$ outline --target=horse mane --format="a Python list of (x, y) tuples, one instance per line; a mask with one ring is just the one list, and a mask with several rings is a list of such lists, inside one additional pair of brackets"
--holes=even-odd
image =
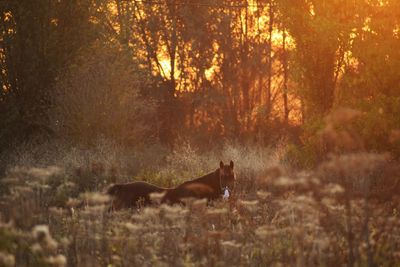
[(199, 184), (198, 183), (210, 185), (211, 184), (215, 184), (215, 181), (220, 181), (215, 179), (218, 175), (219, 173), (219, 169), (218, 169), (214, 171), (198, 178), (192, 179), (194, 180), (189, 180), (182, 183), (181, 185), (185, 185), (193, 183)]

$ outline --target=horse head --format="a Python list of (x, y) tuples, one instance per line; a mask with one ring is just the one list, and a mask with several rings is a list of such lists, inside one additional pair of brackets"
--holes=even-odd
[(227, 192), (232, 192), (234, 189), (235, 185), (235, 181), (234, 164), (231, 160), (229, 165), (225, 165), (222, 160), (221, 162), (220, 160), (219, 177), (219, 181), (221, 192), (224, 194), (227, 189), (229, 191)]

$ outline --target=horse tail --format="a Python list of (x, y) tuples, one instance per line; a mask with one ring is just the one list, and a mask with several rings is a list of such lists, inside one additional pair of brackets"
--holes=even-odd
[[(118, 184), (114, 184), (107, 188), (106, 194), (115, 198), (116, 196), (117, 198), (117, 194), (120, 188), (120, 185)], [(108, 213), (110, 213), (114, 211), (115, 209), (115, 202), (114, 204), (115, 199), (112, 198), (109, 206), (107, 210)]]

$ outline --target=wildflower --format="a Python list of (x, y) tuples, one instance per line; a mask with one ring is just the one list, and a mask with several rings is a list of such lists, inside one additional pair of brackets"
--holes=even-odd
[(59, 267), (66, 266), (67, 261), (65, 256), (60, 254), (59, 255), (53, 256), (49, 256), (45, 261), (51, 265)]
[(310, 196), (304, 195), (300, 195), (295, 197), (295, 202), (299, 204), (313, 204), (313, 200)]
[(52, 214), (58, 216), (56, 215), (60, 216), (64, 214), (66, 212), (63, 209), (55, 207), (50, 207), (49, 210), (50, 214), (51, 212)]
[(227, 248), (239, 248), (242, 246), (234, 241), (224, 241), (220, 243), (222, 244), (221, 245)]
[(67, 239), (69, 238), (64, 237), (62, 238), (61, 238), (60, 242), (62, 246), (66, 247), (71, 244), (71, 240)]
[(8, 177), (4, 177), (6, 178), (2, 178), (0, 182), (4, 184), (13, 185), (14, 185), (19, 183), (19, 179)]
[(283, 187), (287, 187), (295, 185), (297, 183), (293, 180), (295, 179), (292, 179), (286, 176), (282, 176), (278, 178), (274, 181), (274, 185)]
[(392, 143), (394, 143), (400, 140), (400, 130), (398, 129), (396, 130), (392, 130), (389, 137), (389, 141)]
[(266, 237), (270, 236), (270, 227), (269, 227), (265, 225), (258, 227), (255, 231), (256, 235), (261, 238), (268, 238)]
[(3, 266), (8, 267), (15, 266), (15, 259), (14, 255), (8, 253), (2, 252), (0, 250), (0, 265)]
[(165, 193), (165, 192), (160, 193), (154, 192), (156, 193), (151, 193), (150, 196), (151, 201), (152, 201), (158, 204), (160, 203), (162, 198), (164, 197)]
[(124, 225), (129, 231), (134, 232), (135, 232), (141, 229), (143, 227), (137, 224), (133, 224), (129, 222), (126, 223)]
[(324, 188), (324, 191), (325, 193), (334, 195), (337, 194), (341, 194), (345, 192), (343, 191), (345, 191), (343, 187), (338, 184), (330, 183)]
[(178, 205), (171, 206), (167, 205), (162, 205), (161, 207), (165, 212), (167, 214), (177, 214), (177, 215), (182, 211), (182, 207)]
[(249, 201), (243, 200), (242, 199), (239, 203), (245, 208), (249, 211), (251, 212), (255, 212), (257, 210), (259, 202), (258, 201), (258, 200)]
[(42, 168), (29, 168), (31, 169), (27, 170), (27, 174), (43, 181), (50, 177), (58, 174), (61, 173), (61, 169), (59, 167), (55, 166), (48, 166), (50, 167)]
[(41, 241), (49, 236), (50, 236), (49, 231), (49, 227), (46, 225), (37, 225), (33, 228), (32, 232), (33, 236), (36, 240)]
[(266, 169), (266, 175), (271, 179), (276, 179), (282, 176), (283, 172), (282, 167), (277, 165), (277, 166), (270, 167), (267, 171)]
[(85, 193), (80, 196), (90, 205), (99, 205), (107, 203), (111, 200), (110, 199), (108, 195), (103, 194), (96, 192), (92, 193)]
[(35, 243), (30, 247), (31, 251), (35, 254), (38, 254), (42, 252), (42, 248), (40, 244), (36, 243)]
[(25, 194), (33, 192), (33, 189), (31, 187), (25, 186), (14, 186), (13, 189), (14, 192), (20, 194)]
[(211, 209), (207, 211), (207, 215), (222, 215), (228, 213), (228, 210), (225, 208), (213, 208), (215, 209)]
[(97, 216), (103, 212), (105, 207), (104, 205), (97, 205), (93, 206), (88, 206), (84, 211), (83, 209), (82, 214), (89, 216), (91, 215), (95, 215)]
[(321, 181), (320, 183), (320, 180), (317, 178), (314, 177), (310, 179), (310, 183), (313, 185), (317, 186), (320, 185)]
[(49, 232), (49, 229), (47, 225), (37, 225), (33, 228), (32, 233), (33, 237), (43, 246), (52, 251), (56, 250), (58, 246), (58, 244), (51, 236)]
[[(10, 229), (13, 227), (13, 223), (14, 222), (10, 221), (7, 223), (5, 223), (0, 220), (0, 230), (3, 229)], [(1, 220), (1, 215), (0, 218)]]
[(69, 198), (66, 204), (67, 206), (71, 208), (76, 207), (80, 205), (81, 205), (82, 201), (78, 199), (70, 198)]
[(49, 249), (51, 251), (55, 251), (57, 249), (58, 245), (57, 241), (56, 241), (51, 237), (49, 237), (46, 241), (45, 246), (46, 244), (47, 249)]
[(271, 193), (264, 191), (259, 190), (258, 192), (257, 190), (257, 195), (259, 198), (264, 200), (270, 197), (271, 195)]
[(117, 255), (113, 255), (112, 257), (112, 261), (115, 262), (121, 263), (122, 262), (122, 258), (121, 257)]
[(206, 207), (207, 203), (207, 199), (199, 199), (194, 201), (193, 200), (192, 206), (193, 210), (199, 210), (205, 207)]
[(156, 221), (158, 217), (158, 209), (157, 209), (150, 207), (145, 207), (140, 213), (136, 214), (135, 214), (131, 217), (136, 220), (141, 222), (150, 221)]

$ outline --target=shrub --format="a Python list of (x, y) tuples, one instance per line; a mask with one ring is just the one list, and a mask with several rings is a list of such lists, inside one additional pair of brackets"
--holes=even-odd
[(390, 152), (395, 159), (399, 159), (400, 155), (400, 139), (398, 134), (400, 127), (400, 98), (396, 97), (389, 97), (381, 95), (372, 102), (368, 100), (361, 100), (354, 105), (357, 109), (344, 108), (342, 107), (334, 110), (323, 120), (320, 119), (309, 122), (303, 126), (302, 142), (299, 146), (293, 144), (288, 147), (286, 158), (288, 162), (297, 167), (304, 168), (314, 167), (319, 163), (326, 159), (329, 153), (350, 153), (358, 151), (364, 151), (381, 153)]
[(81, 58), (76, 59), (76, 63), (72, 64), (66, 72), (61, 74), (54, 88), (53, 100), (54, 104), (50, 114), (53, 128), (57, 134), (72, 143), (90, 146), (96, 143), (99, 139), (104, 138), (123, 145), (134, 145), (150, 139), (154, 135), (157, 123), (154, 119), (155, 106), (153, 102), (141, 96), (141, 92), (147, 85), (145, 75), (138, 66), (132, 64), (118, 47), (98, 47), (94, 45), (88, 52), (82, 53)]

